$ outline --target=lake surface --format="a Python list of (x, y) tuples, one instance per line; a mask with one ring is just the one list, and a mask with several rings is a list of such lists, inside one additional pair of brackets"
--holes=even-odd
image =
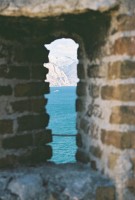
[[(76, 92), (76, 88), (75, 86), (72, 86), (68, 87), (50, 87), (50, 94), (45, 96), (48, 98), (47, 111), (48, 112), (50, 116), (50, 120), (48, 128), (51, 129), (53, 134), (70, 134), (68, 135), (76, 134), (76, 115), (75, 108)], [(76, 137), (67, 137), (53, 136), (53, 140), (52, 144), (53, 150), (53, 156), (51, 160), (56, 162), (57, 163), (75, 162), (76, 145), (75, 138)]]

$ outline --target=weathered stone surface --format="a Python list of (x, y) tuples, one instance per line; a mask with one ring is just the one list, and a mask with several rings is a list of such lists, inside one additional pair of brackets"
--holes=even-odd
[(119, 157), (119, 155), (114, 153), (112, 153), (109, 155), (108, 166), (112, 171), (114, 169), (117, 163), (117, 161)]
[(104, 199), (109, 200), (115, 200), (116, 199), (115, 196), (115, 188), (113, 187), (99, 187), (97, 190), (96, 200), (106, 200)]
[(112, 86), (103, 86), (101, 89), (101, 93), (102, 99), (109, 100), (114, 100), (129, 101), (134, 101), (135, 97), (135, 84), (120, 84), (122, 85)]
[(13, 93), (12, 89), (13, 88), (9, 85), (5, 86), (0, 86), (0, 96), (4, 96), (2, 95), (6, 96), (11, 95)]
[(135, 107), (133, 106), (121, 106), (119, 107), (113, 107), (112, 109), (112, 113), (110, 117), (110, 122), (114, 124), (124, 124), (135, 125)]
[(37, 129), (41, 129), (47, 126), (48, 124), (49, 118), (48, 114), (43, 114), (39, 115), (28, 115), (20, 117), (19, 117), (17, 121), (18, 121), (18, 131), (32, 130)]
[(135, 178), (131, 178), (133, 179), (129, 179), (127, 182), (127, 187), (130, 191), (132, 193), (135, 195)]
[(3, 120), (0, 120), (0, 134), (9, 133), (13, 133), (13, 120), (7, 119)]
[(27, 111), (36, 112), (38, 113), (45, 112), (44, 107), (46, 104), (47, 103), (47, 99), (43, 98), (38, 98), (40, 99), (36, 98), (38, 99), (29, 99), (25, 100), (15, 101), (11, 103), (12, 110), (13, 114), (15, 112), (17, 112), (21, 113)]
[(102, 12), (110, 9), (117, 5), (119, 3), (115, 0), (99, 0), (95, 1), (91, 0), (80, 1), (82, 0), (76, 1), (78, 0), (73, 1), (69, 0), (68, 1), (64, 0), (59, 0), (55, 1), (51, 0), (39, 0), (41, 1), (33, 0), (26, 1), (24, 0), (8, 0), (6, 1), (0, 2), (0, 14), (2, 15), (21, 16), (28, 16), (32, 17), (36, 16), (40, 17), (47, 16), (52, 16), (69, 13), (77, 13), (84, 12), (87, 10), (97, 10)]
[(88, 154), (87, 154), (83, 151), (79, 149), (78, 149), (75, 156), (77, 161), (85, 163), (88, 163), (90, 159), (89, 160)]
[(90, 149), (91, 154), (92, 154), (96, 157), (101, 158), (102, 154), (102, 152), (99, 146), (94, 147), (96, 146), (91, 146)]
[(102, 200), (106, 200), (105, 199), (107, 193), (109, 196), (108, 200), (114, 200), (112, 197), (115, 192), (114, 187), (111, 181), (110, 181), (104, 176), (90, 169), (90, 167), (86, 165), (78, 164), (69, 164), (57, 165), (49, 163), (42, 166), (34, 168), (35, 167), (23, 168), (14, 170), (0, 171), (0, 185), (3, 185), (0, 189), (0, 197), (2, 200), (3, 192), (8, 198), (3, 200), (12, 200), (11, 195), (15, 196), (14, 200), (26, 200), (30, 199), (35, 200), (75, 200), (75, 199), (82, 200), (98, 200), (101, 195)]
[(13, 78), (16, 79), (23, 79), (25, 80), (30, 79), (30, 71), (29, 67), (21, 66), (10, 66), (4, 65), (0, 67), (0, 77), (4, 78), (13, 79)]
[(122, 37), (124, 38), (120, 38), (116, 40), (112, 49), (112, 54), (117, 54), (121, 55), (126, 54), (131, 56), (135, 56), (135, 37)]
[(40, 96), (46, 93), (49, 93), (49, 83), (45, 82), (47, 83), (41, 82), (34, 82), (30, 83), (20, 84), (16, 85), (15, 90), (15, 96), (18, 97), (23, 97), (28, 96), (26, 97), (35, 96)]
[(8, 137), (2, 140), (2, 147), (6, 149), (12, 149), (25, 148), (29, 146), (33, 145), (33, 139), (32, 134), (25, 134), (23, 135), (18, 135), (10, 137)]
[(101, 135), (101, 139), (103, 143), (108, 145), (112, 145), (118, 148), (122, 149), (131, 148), (131, 136), (132, 134), (127, 132), (123, 132), (111, 131), (102, 130)]
[(47, 129), (49, 130), (45, 130), (41, 132), (39, 132), (35, 134), (34, 135), (34, 145), (40, 146), (38, 145), (44, 145), (44, 144), (52, 142), (52, 134), (51, 130)]
[(120, 79), (118, 78), (123, 79), (134, 78), (135, 76), (135, 62), (128, 60), (127, 61), (121, 62), (119, 61), (112, 63), (109, 64), (108, 73), (108, 78), (111, 79)]
[(122, 31), (129, 30), (127, 31), (131, 30), (134, 30), (135, 24), (135, 15), (130, 15), (122, 14), (117, 17), (118, 27), (119, 30)]
[(85, 96), (87, 93), (87, 84), (84, 82), (78, 82), (77, 85), (77, 95), (80, 96)]

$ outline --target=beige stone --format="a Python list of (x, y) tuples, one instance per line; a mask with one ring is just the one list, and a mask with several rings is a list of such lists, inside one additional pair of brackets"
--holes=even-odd
[(29, 1), (23, 0), (8, 0), (6, 1), (1, 1), (0, 4), (0, 13), (1, 15), (14, 16), (26, 16), (35, 17), (35, 16), (39, 17), (52, 16), (64, 14), (73, 13), (79, 13), (84, 12), (87, 10), (95, 10), (102, 11), (100, 12), (106, 11), (112, 8), (118, 4), (117, 0), (95, 0), (97, 1), (89, 0), (73, 0), (47, 0), (27, 0)]

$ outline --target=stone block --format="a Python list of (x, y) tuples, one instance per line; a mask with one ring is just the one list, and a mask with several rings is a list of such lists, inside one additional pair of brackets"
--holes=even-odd
[(5, 149), (14, 149), (25, 148), (29, 146), (32, 146), (33, 144), (33, 138), (32, 134), (26, 134), (22, 135), (17, 135), (10, 137), (4, 138), (2, 141), (2, 147)]
[(112, 145), (116, 147), (117, 148), (123, 149), (130, 148), (131, 148), (131, 133), (129, 132), (130, 133), (126, 132), (121, 132), (113, 131), (101, 130), (101, 139), (104, 144), (108, 145)]
[(135, 157), (133, 157), (132, 159), (131, 157), (131, 162), (133, 166), (133, 172), (135, 175)]
[(4, 78), (13, 79), (24, 79), (24, 80), (26, 79), (30, 79), (30, 72), (29, 67), (21, 66), (10, 66), (4, 65), (0, 67), (0, 77)]
[(119, 155), (115, 153), (111, 153), (109, 156), (108, 161), (108, 166), (112, 171), (114, 169), (117, 164), (117, 161), (119, 157)]
[(94, 85), (92, 83), (89, 87), (89, 95), (94, 98), (98, 98), (100, 94), (100, 87), (98, 85)]
[(78, 98), (77, 100), (76, 98), (76, 112), (81, 112), (85, 110), (85, 106), (83, 101), (82, 100)]
[(84, 79), (85, 77), (85, 73), (84, 64), (80, 64), (80, 62), (77, 66), (77, 75), (79, 79)]
[(30, 82), (32, 83), (19, 84), (15, 86), (15, 96), (18, 97), (24, 97), (39, 96), (46, 94), (44, 93), (49, 93), (49, 84), (48, 82), (44, 83), (46, 82)]
[(41, 66), (32, 66), (31, 69), (31, 77), (32, 79), (41, 80), (45, 80), (46, 79), (46, 75), (48, 72), (49, 71), (48, 68)]
[(83, 151), (78, 149), (75, 156), (77, 161), (84, 163), (88, 163), (89, 162), (89, 158), (87, 154)]
[(87, 93), (87, 84), (83, 82), (78, 82), (77, 85), (77, 95), (80, 96), (85, 96)]
[(28, 115), (20, 117), (17, 119), (18, 125), (18, 131), (25, 131), (29, 130), (40, 129), (44, 128), (48, 125), (49, 119), (49, 115), (47, 114), (43, 114), (39, 115)]
[(134, 150), (135, 148), (135, 132), (132, 132), (131, 137), (131, 146)]
[(10, 168), (16, 165), (17, 161), (17, 156), (10, 154), (11, 155), (7, 155), (4, 157), (0, 158), (0, 169)]
[(135, 15), (131, 15), (121, 14), (122, 15), (118, 15), (117, 19), (118, 25), (118, 30), (121, 31), (127, 31), (134, 30), (135, 28), (134, 29), (135, 25)]
[(96, 191), (96, 200), (116, 200), (115, 195), (115, 188), (113, 187), (108, 186), (104, 187), (98, 187)]
[(116, 40), (112, 49), (112, 54), (116, 54), (115, 55), (117, 54), (122, 55), (126, 54), (130, 56), (135, 56), (135, 37), (122, 37), (124, 38), (120, 38)]
[(102, 99), (109, 100), (114, 100), (129, 101), (134, 101), (135, 97), (135, 84), (121, 84), (117, 86), (103, 86), (101, 90), (101, 93)]
[(4, 95), (5, 96), (12, 95), (13, 91), (12, 92), (12, 87), (9, 85), (5, 86), (0, 86), (0, 96)]
[(13, 120), (7, 119), (2, 119), (4, 120), (0, 120), (0, 136), (2, 134), (9, 133), (11, 133), (9, 134), (13, 133)]
[(30, 162), (36, 164), (34, 163), (44, 162), (52, 157), (52, 147), (48, 145), (44, 145), (46, 146), (35, 147), (37, 148), (32, 149), (31, 153), (29, 159), (30, 157)]
[(89, 150), (92, 155), (98, 158), (101, 158), (102, 154), (102, 151), (99, 146), (90, 146), (90, 150)]
[(99, 74), (99, 65), (88, 65), (87, 73), (89, 78), (99, 78), (100, 77)]
[(49, 130), (45, 130), (41, 132), (34, 134), (34, 144), (35, 146), (46, 145), (44, 144), (48, 143), (52, 142), (52, 134), (51, 130), (47, 129)]
[(82, 138), (81, 134), (78, 133), (76, 136), (76, 143), (78, 147), (82, 147), (83, 143), (82, 145)]
[(110, 117), (110, 123), (115, 124), (124, 124), (135, 125), (135, 106), (117, 106), (112, 108), (112, 113)]
[(109, 64), (108, 69), (108, 78), (111, 79), (122, 79), (135, 78), (135, 62), (128, 60), (127, 60), (123, 62), (119, 61), (112, 63)]
[(31, 99), (16, 101), (11, 103), (12, 108), (13, 112), (17, 112), (21, 113), (26, 111), (33, 112), (42, 113), (40, 112), (45, 112), (44, 106), (45, 106), (47, 102), (47, 98), (46, 100), (43, 96), (43, 98), (35, 99)]
[(134, 194), (135, 196), (135, 178), (132, 178), (127, 181), (126, 185), (130, 192)]
[[(44, 47), (43, 44), (33, 44), (30, 42), (27, 46), (27, 44), (23, 46), (23, 48), (20, 47), (22, 46), (15, 46), (14, 51), (14, 61), (17, 62), (22, 63), (20, 62), (24, 63), (24, 62), (32, 64), (33, 62), (33, 64), (38, 63), (36, 64), (41, 64), (45, 62), (48, 62), (48, 54), (49, 50), (48, 52)], [(19, 47), (19, 51), (18, 49)]]

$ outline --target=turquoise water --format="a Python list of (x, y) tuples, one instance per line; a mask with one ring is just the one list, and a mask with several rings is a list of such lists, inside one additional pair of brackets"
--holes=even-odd
[[(76, 87), (71, 86), (73, 87), (51, 87), (51, 91), (49, 95), (47, 95), (48, 101), (47, 108), (47, 112), (48, 112), (50, 116), (50, 120), (48, 128), (52, 129), (52, 133), (55, 134), (76, 134), (76, 116), (75, 107), (76, 91)], [(75, 162), (75, 156), (76, 148), (75, 137), (63, 137), (53, 136), (53, 141), (52, 145), (53, 149), (53, 154), (52, 161), (54, 161), (57, 163)]]

